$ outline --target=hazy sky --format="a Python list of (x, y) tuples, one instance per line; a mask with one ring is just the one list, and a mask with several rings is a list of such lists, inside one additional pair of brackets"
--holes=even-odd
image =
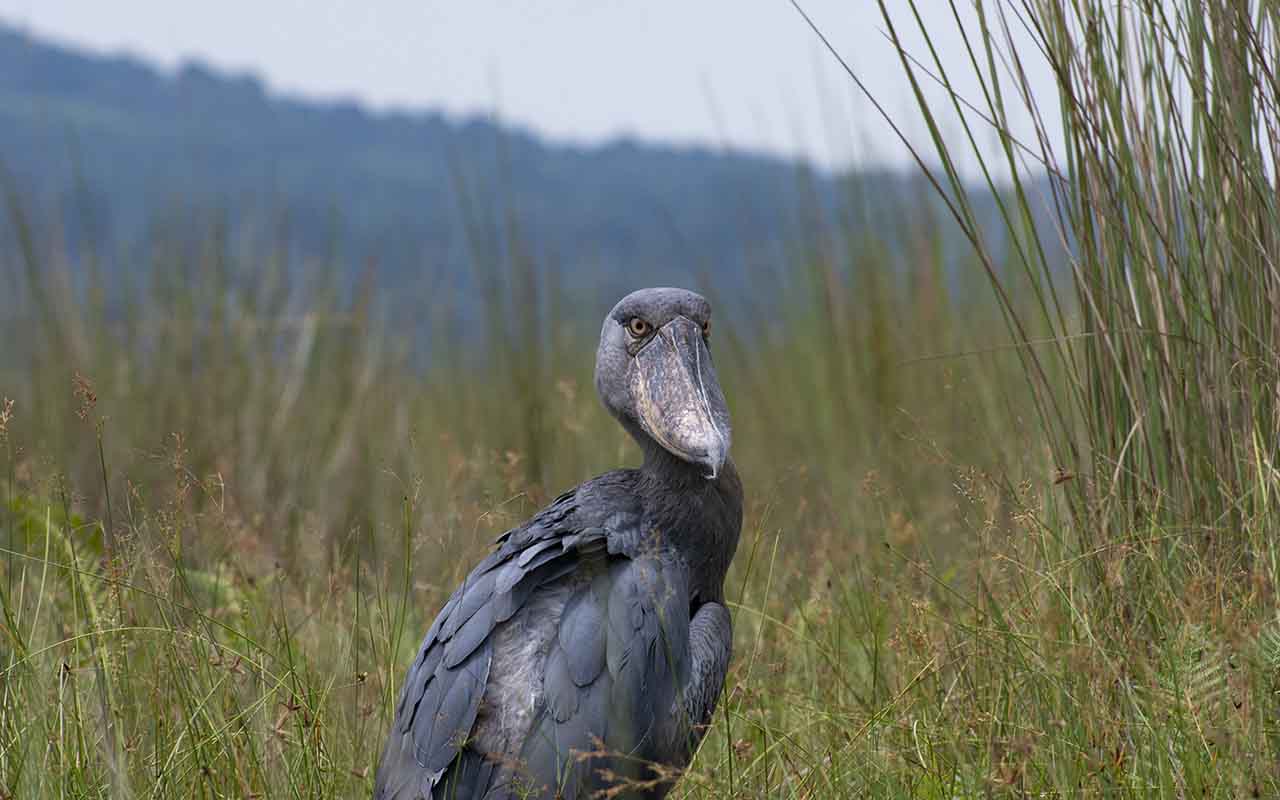
[[(275, 90), (312, 97), (352, 97), (376, 107), (433, 108), (461, 114), (497, 111), (501, 117), (560, 141), (591, 142), (625, 134), (651, 140), (731, 146), (812, 158), (826, 164), (903, 161), (906, 153), (787, 0), (561, 0), (538, 3), (495, 0), (224, 0), (217, 3), (161, 0), (0, 0), (0, 19), (40, 35), (102, 51), (127, 51), (170, 68), (193, 56), (221, 68), (258, 73)], [(862, 79), (915, 141), (924, 142), (924, 129), (897, 59), (886, 40), (875, 0), (801, 0), (803, 5)], [(967, 59), (946, 0), (922, 1), (945, 63), (966, 74)], [(1033, 75), (1033, 86), (1054, 108), (1051, 83), (1042, 69)], [(904, 0), (888, 0), (903, 28), (912, 26)], [(919, 35), (908, 37), (912, 52), (928, 56)], [(973, 80), (960, 83), (965, 95), (981, 97)], [(1014, 133), (1030, 137), (1029, 121), (1020, 117)]]

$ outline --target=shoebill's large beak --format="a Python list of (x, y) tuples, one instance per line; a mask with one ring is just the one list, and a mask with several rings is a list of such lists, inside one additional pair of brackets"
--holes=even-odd
[(629, 379), (640, 425), (659, 445), (680, 459), (700, 466), (708, 479), (715, 479), (720, 473), (729, 454), (731, 435), (728, 411), (702, 331), (698, 325), (686, 317), (678, 316), (660, 328), (637, 354), (631, 364)]

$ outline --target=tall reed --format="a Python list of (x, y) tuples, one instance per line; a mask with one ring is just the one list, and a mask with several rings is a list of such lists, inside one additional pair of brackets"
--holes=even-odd
[[(1100, 543), (1153, 519), (1230, 539), (1260, 507), (1280, 446), (1280, 273), (1277, 269), (1276, 145), (1280, 113), (1274, 64), (1280, 42), (1275, 5), (1264, 2), (1143, 2), (1118, 5), (1087, 0), (1000, 0), (932, 10), (913, 0), (901, 7), (880, 2), (882, 17), (932, 138), (917, 156), (982, 259), (998, 296), (1007, 298), (1024, 284), (1035, 299), (1032, 313), (1005, 305), (1012, 332), (1026, 344), (1025, 360), (1063, 471), (1080, 475), (1071, 492), (1082, 527), (1095, 532)], [(974, 224), (970, 185), (955, 165), (975, 162), (985, 183), (998, 196), (1020, 278), (1000, 273), (983, 230)], [(933, 43), (944, 27), (959, 31), (969, 62), (944, 63)], [(981, 94), (963, 97), (954, 87), (959, 72), (979, 77)], [(1028, 77), (1047, 63), (1056, 93), (1044, 96)], [(925, 52), (911, 52), (903, 43), (908, 26), (924, 34)], [(1019, 141), (1010, 120), (1033, 119), (1035, 135)], [(1033, 343), (1029, 331), (1041, 326), (1052, 334), (1052, 344)], [(1061, 386), (1044, 378), (1056, 365), (1067, 379)], [(990, 126), (1000, 134), (997, 153), (986, 148)], [(950, 100), (936, 101), (928, 89), (940, 83)], [(946, 125), (959, 125), (965, 137), (942, 136)], [(1061, 124), (1063, 140), (1053, 138), (1054, 120)]]

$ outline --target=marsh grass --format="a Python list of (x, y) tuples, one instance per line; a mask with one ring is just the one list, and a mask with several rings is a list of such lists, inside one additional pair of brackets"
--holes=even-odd
[[(320, 263), (301, 284), (281, 265), (248, 263), (214, 225), (180, 256), (201, 261), (156, 265), (152, 281), (119, 298), (73, 277), (52, 240), (29, 234), (35, 267), (8, 262), (15, 285), (5, 355), (5, 560), (4, 783), (20, 796), (98, 793), (345, 796), (366, 793), (403, 668), (440, 602), (497, 535), (573, 482), (637, 458), (634, 448), (598, 406), (590, 376), (597, 311), (577, 335), (520, 336), (563, 321), (507, 315), (512, 297), (493, 291), (488, 317), (504, 326), (475, 351), (410, 354), (368, 293), (337, 301)], [(999, 322), (981, 301), (952, 301), (935, 261), (884, 263), (887, 243), (855, 262), (835, 255), (861, 251), (836, 225), (804, 233), (833, 242), (826, 253), (802, 253), (794, 281), (772, 287), (781, 312), (719, 316), (714, 340), (741, 443), (736, 456), (752, 487), (748, 530), (730, 588), (744, 645), (737, 703), (772, 707), (784, 724), (782, 683), (776, 651), (790, 631), (807, 637), (850, 567), (866, 559), (901, 574), (905, 558), (963, 550), (971, 512), (953, 501), (961, 451), (968, 482), (1006, 471), (1004, 448), (969, 431), (992, 423), (1015, 431), (1017, 366), (1001, 355), (912, 361), (910, 357), (979, 349), (986, 334), (947, 320), (953, 315), (995, 335)], [(784, 778), (757, 766), (747, 749), (764, 728), (735, 705), (728, 723), (734, 735), (691, 789), (730, 779), (749, 793)], [(935, 221), (921, 218), (894, 234), (929, 251)], [(840, 651), (824, 644), (810, 670), (831, 670)], [(857, 311), (867, 302), (911, 314), (866, 318)], [(883, 676), (862, 697), (864, 705), (887, 697)], [(877, 619), (887, 612), (862, 594), (850, 597)], [(537, 420), (522, 405), (531, 392), (545, 410)], [(531, 469), (529, 447), (553, 456)], [(876, 552), (887, 535), (894, 554)]]
[[(1275, 351), (1273, 9), (1215, 3), (1111, 7), (1046, 2), (985, 4), (967, 38), (987, 94), (970, 100), (998, 123), (1017, 99), (1068, 119), (1066, 155), (1007, 140), (1001, 235), (982, 226), (952, 138), (935, 137), (932, 178), (954, 218), (941, 220), (928, 202), (904, 204), (896, 225), (868, 232), (848, 223), (868, 199), (851, 186), (849, 217), (800, 214), (786, 270), (758, 275), (760, 307), (720, 306), (713, 345), (735, 423), (735, 457), (748, 485), (748, 520), (727, 589), (735, 620), (736, 655), (715, 724), (676, 793), (683, 797), (1274, 796), (1279, 788), (1275, 691), (1280, 689), (1280, 617), (1275, 607), (1276, 399)], [(101, 285), (46, 221), (8, 197), (13, 246), (0, 254), (0, 282), (12, 288), (0, 311), (0, 537), (0, 785), (10, 797), (365, 797), (405, 665), (442, 600), (496, 536), (564, 488), (637, 456), (596, 402), (589, 372), (600, 310), (558, 307), (559, 287), (522, 247), (518, 224), (497, 214), (468, 212), (486, 335), (472, 350), (443, 335), (413, 353), (370, 282), (339, 292), (341, 263), (294, 264), (270, 242), (241, 247), (217, 223), (192, 226), (179, 246), (164, 238), (127, 292)], [(1018, 59), (1001, 31), (1026, 20), (1061, 77), (1059, 98), (1020, 95)], [(953, 24), (905, 4), (885, 26)], [(948, 73), (916, 52), (901, 65), (919, 81)], [(958, 257), (943, 230), (958, 223), (973, 247)]]

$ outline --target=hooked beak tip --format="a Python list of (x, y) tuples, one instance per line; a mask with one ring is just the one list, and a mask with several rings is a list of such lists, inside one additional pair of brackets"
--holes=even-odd
[(710, 481), (716, 480), (721, 474), (727, 457), (727, 451), (721, 450), (718, 452), (712, 452), (701, 462), (705, 469), (703, 477)]

